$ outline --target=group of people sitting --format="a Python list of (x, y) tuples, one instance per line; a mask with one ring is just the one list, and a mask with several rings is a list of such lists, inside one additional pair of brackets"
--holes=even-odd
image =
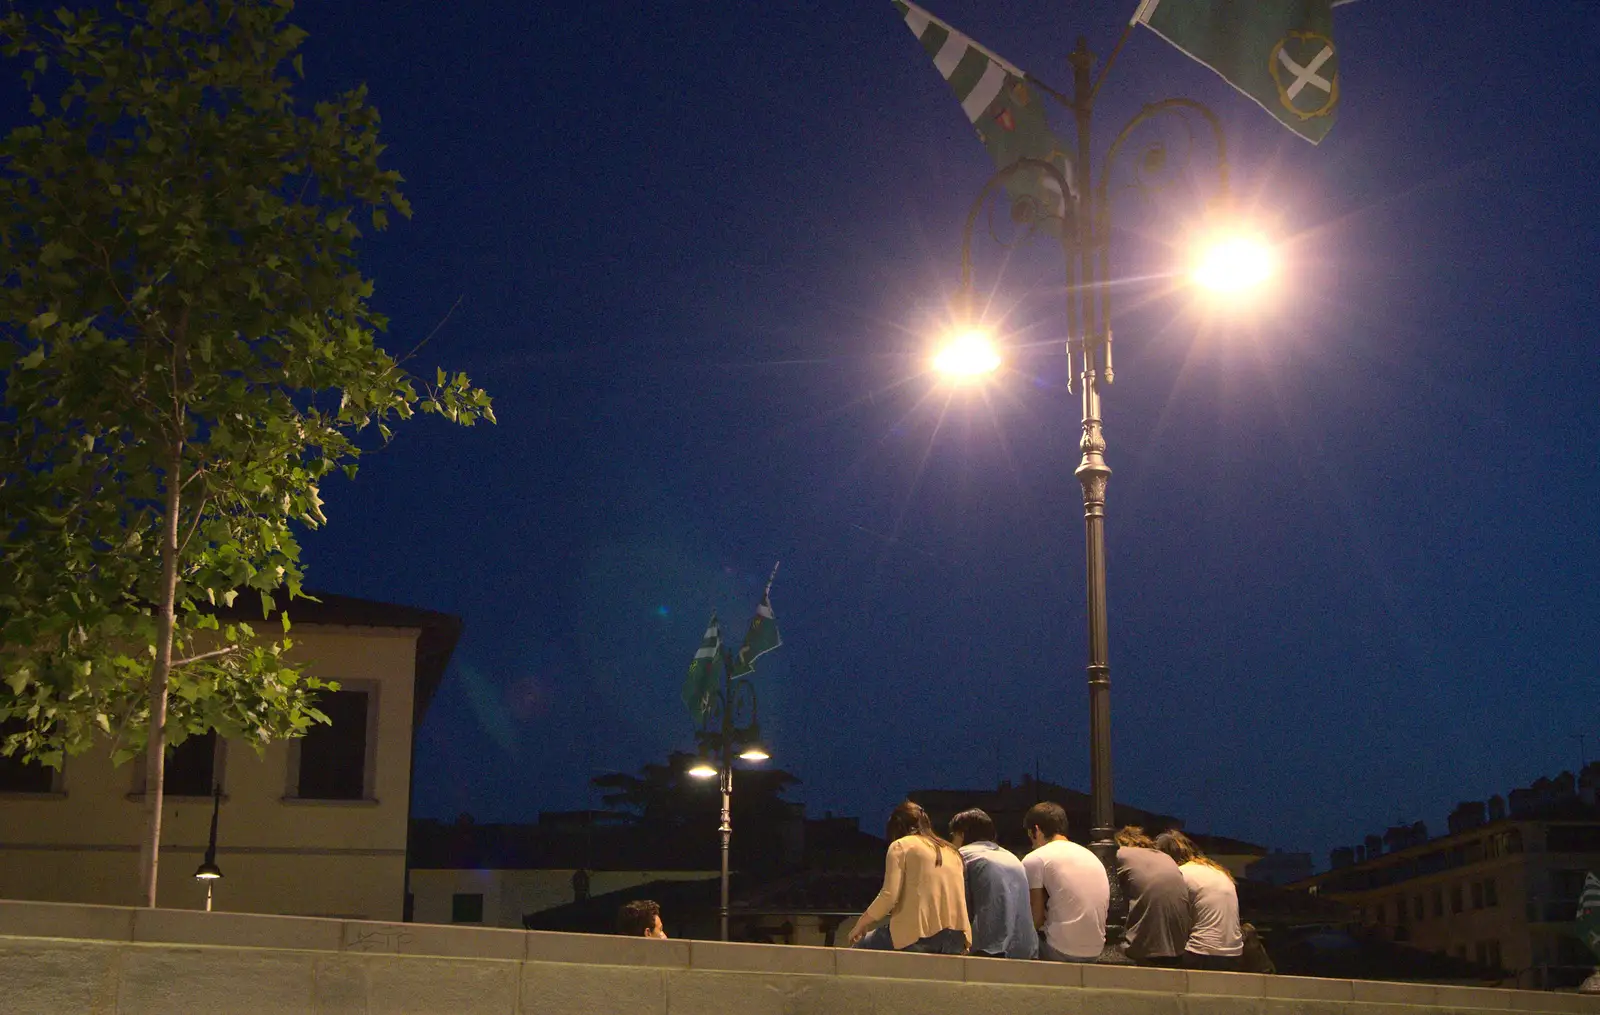
[[(889, 818), (886, 870), (882, 889), (855, 924), (848, 939), (852, 947), (1081, 962), (1098, 960), (1105, 947), (1110, 884), (1105, 866), (1089, 849), (1069, 839), (1065, 809), (1053, 802), (1041, 802), (1028, 809), (1023, 825), (1032, 849), (1021, 859), (997, 844), (994, 822), (982, 809), (966, 810), (951, 819), (948, 841), (935, 833), (923, 808), (908, 800), (897, 806)], [(1165, 831), (1154, 839), (1132, 825), (1117, 832), (1117, 875), (1127, 898), (1126, 954), (1138, 964), (1224, 970), (1241, 969), (1245, 947), (1233, 877), (1180, 831)]]

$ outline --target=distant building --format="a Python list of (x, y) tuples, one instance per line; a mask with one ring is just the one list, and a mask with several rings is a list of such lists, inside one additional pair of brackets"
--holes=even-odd
[[(1023, 830), (1024, 815), (1035, 802), (1052, 801), (1061, 805), (1067, 814), (1070, 838), (1081, 843), (1089, 842), (1091, 798), (1088, 794), (1025, 774), (1016, 782), (1004, 780), (994, 789), (923, 789), (910, 791), (907, 796), (926, 810), (935, 829), (943, 836), (956, 812), (975, 807), (985, 810), (995, 821), (999, 844), (1022, 856), (1030, 849)], [(1267, 847), (1227, 837), (1185, 831), (1207, 854), (1241, 878), (1247, 868), (1270, 852)], [(1167, 829), (1184, 829), (1184, 821), (1179, 817), (1149, 811), (1121, 803), (1113, 803), (1114, 826), (1138, 825), (1152, 835)]]
[(1303, 880), (1311, 876), (1313, 869), (1311, 853), (1275, 850), (1245, 867), (1244, 877), (1250, 881), (1282, 886)]
[[(715, 823), (660, 829), (638, 826), (630, 816), (608, 811), (543, 813), (536, 824), (477, 824), (466, 819), (451, 824), (425, 819), (413, 822), (410, 880), (412, 917), (419, 922), (478, 924), (503, 927), (608, 932), (618, 904), (641, 897), (675, 901), (668, 928), (714, 936), (720, 865)], [(860, 831), (856, 818), (806, 819), (798, 805), (787, 806), (793, 818), (764, 836), (735, 822), (732, 856), (737, 891), (766, 899), (756, 911), (744, 902), (735, 926), (737, 940), (798, 940), (821, 944), (838, 925), (831, 908), (807, 908), (805, 889), (793, 887), (814, 877), (829, 885), (859, 886), (863, 875), (873, 884), (855, 911), (875, 894), (882, 872), (885, 841)], [(786, 844), (777, 864), (759, 864), (750, 853), (762, 839)], [(842, 890), (830, 887), (830, 899)], [(772, 894), (787, 884), (787, 893)]]
[(1595, 968), (1595, 958), (1571, 932), (1586, 871), (1600, 871), (1600, 810), (1595, 791), (1600, 782), (1600, 762), (1588, 765), (1576, 779), (1568, 772), (1509, 793), (1509, 806), (1501, 797), (1461, 803), (1449, 817), (1449, 833), (1430, 839), (1419, 825), (1407, 827), (1410, 835), (1366, 836), (1365, 847), (1341, 847), (1330, 854), (1331, 870), (1298, 883), (1325, 897), (1343, 900), (1356, 908), (1358, 919), (1370, 932), (1396, 942), (1505, 971), (1506, 979), (1523, 988), (1544, 989), (1576, 986)]
[[(169, 908), (203, 908), (206, 889), (192, 878), (207, 845), (214, 785), (222, 786), (218, 863), (225, 876), (215, 887), (215, 908), (228, 911), (399, 920), (403, 913), (414, 735), (459, 638), (461, 621), (447, 614), (321, 593), (318, 600), (294, 603), (294, 658), (307, 661), (309, 674), (340, 682), (340, 691), (324, 695), (318, 706), (333, 722), (316, 726), (303, 738), (269, 744), (259, 756), (248, 744), (195, 736), (171, 751), (167, 764), (158, 903)], [(67, 758), (60, 771), (0, 758), (0, 898), (126, 905), (139, 902), (138, 854), (145, 823), (143, 765), (137, 761), (113, 768), (106, 749)]]

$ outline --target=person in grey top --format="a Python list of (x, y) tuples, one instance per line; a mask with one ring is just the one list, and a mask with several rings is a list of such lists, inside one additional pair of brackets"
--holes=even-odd
[(992, 819), (981, 809), (970, 809), (954, 816), (949, 827), (951, 840), (958, 848), (963, 860), (972, 937), (970, 954), (1006, 958), (1036, 958), (1038, 954), (1038, 936), (1033, 924), (1027, 875), (1021, 862), (1015, 855), (995, 842), (996, 832)]
[(1140, 965), (1179, 966), (1192, 928), (1189, 889), (1176, 862), (1156, 847), (1156, 843), (1138, 826), (1126, 826), (1117, 833), (1117, 871), (1129, 904), (1126, 936), (1128, 956)]

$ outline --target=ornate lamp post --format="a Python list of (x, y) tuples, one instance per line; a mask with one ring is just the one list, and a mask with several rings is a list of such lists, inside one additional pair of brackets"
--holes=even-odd
[[(1120, 130), (1109, 147), (1097, 182), (1092, 178), (1090, 143), (1093, 101), (1098, 84), (1090, 78), (1093, 56), (1081, 36), (1069, 59), (1074, 72), (1074, 96), (1070, 99), (1044, 88), (1073, 114), (1076, 126), (1077, 204), (1073, 222), (1058, 222), (1067, 279), (1068, 352), (1080, 377), (1082, 410), (1081, 460), (1075, 471), (1081, 486), (1084, 506), (1091, 773), (1091, 823), (1089, 847), (1106, 867), (1112, 892), (1104, 961), (1121, 961), (1127, 905), (1116, 874), (1110, 729), (1110, 685), (1104, 532), (1106, 492), (1110, 475), (1102, 415), (1102, 390), (1113, 382), (1109, 249), (1111, 202), (1107, 185), (1128, 137), (1145, 122), (1167, 114), (1203, 122), (1214, 136), (1220, 194), (1227, 200), (1228, 170), (1225, 139), (1217, 115), (1198, 102), (1178, 97), (1147, 105)], [(1015, 173), (1038, 172), (1048, 175), (1064, 194), (1071, 192), (1068, 180), (1052, 162), (1023, 158), (992, 175), (968, 213), (962, 240), (960, 303), (970, 315), (973, 304), (972, 235), (983, 208)], [(1226, 289), (1262, 280), (1270, 265), (1258, 243), (1236, 237), (1213, 252), (1196, 281)], [(1165, 149), (1158, 144), (1146, 149), (1141, 171), (1163, 171)], [(1040, 209), (1018, 203), (1012, 216), (1033, 232)], [(985, 362), (993, 370), (999, 358), (967, 355), (951, 362)], [(953, 371), (970, 376), (979, 370)]]
[(747, 676), (735, 681), (731, 677), (733, 660), (725, 645), (719, 653), (723, 674), (722, 683), (696, 735), (700, 755), (686, 773), (700, 779), (718, 778), (721, 797), (719, 832), (720, 838), (720, 899), (719, 908), (720, 940), (729, 941), (729, 859), (732, 828), (731, 817), (734, 765), (735, 759), (756, 763), (768, 760), (770, 756), (761, 744), (755, 687)]

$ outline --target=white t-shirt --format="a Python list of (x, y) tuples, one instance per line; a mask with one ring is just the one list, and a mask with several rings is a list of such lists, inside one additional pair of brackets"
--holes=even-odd
[(1236, 885), (1227, 873), (1205, 864), (1190, 862), (1181, 865), (1180, 871), (1188, 888), (1194, 920), (1186, 951), (1196, 954), (1218, 956), (1237, 956), (1242, 954), (1243, 945)]
[(1058, 838), (1034, 849), (1022, 860), (1030, 889), (1044, 889), (1047, 896), (1043, 937), (1053, 950), (1074, 958), (1097, 958), (1104, 949), (1110, 895), (1107, 874), (1100, 860), (1084, 846)]

